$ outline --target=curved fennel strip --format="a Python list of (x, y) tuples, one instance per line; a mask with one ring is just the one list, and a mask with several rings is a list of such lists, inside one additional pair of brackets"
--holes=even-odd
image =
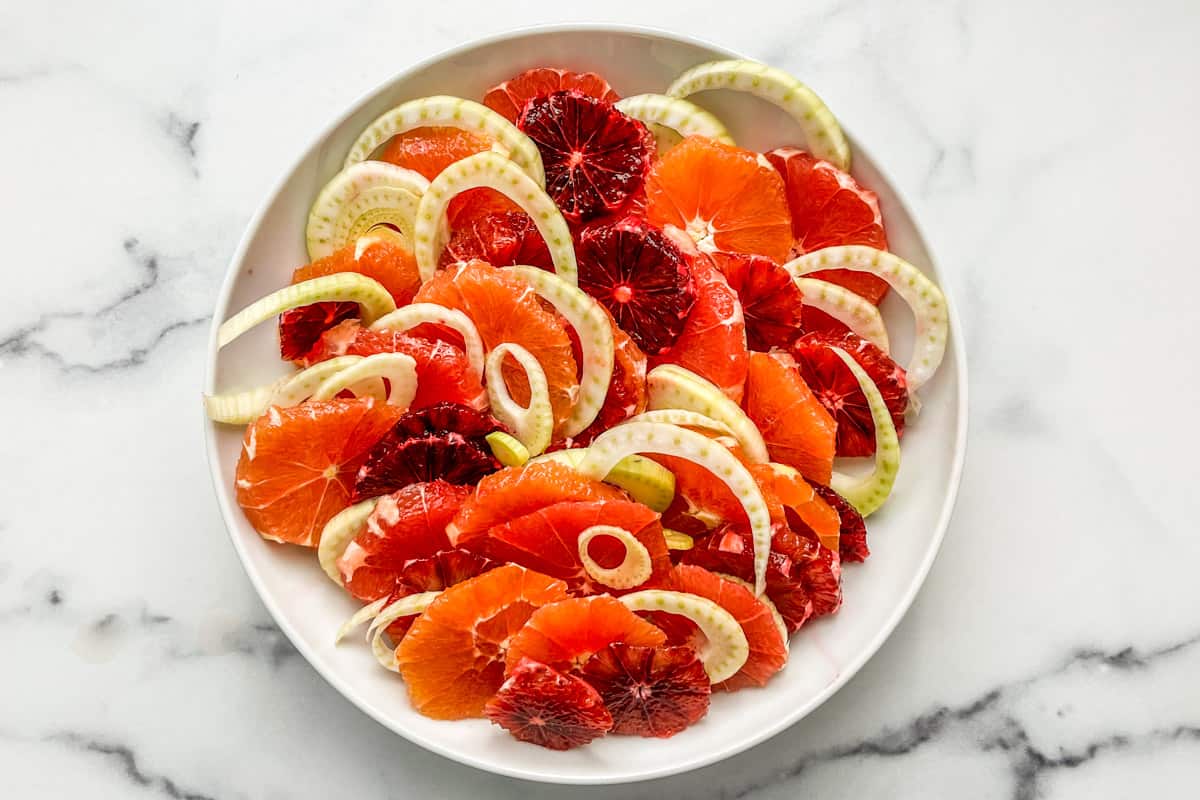
[(579, 396), (561, 430), (562, 436), (573, 437), (585, 430), (595, 419), (604, 404), (612, 377), (614, 361), (614, 338), (607, 314), (595, 299), (556, 275), (532, 266), (519, 265), (506, 268), (504, 272), (516, 276), (555, 308), (577, 332), (582, 354), (582, 367)]
[[(205, 396), (204, 401), (210, 419), (218, 422), (234, 424), (247, 424), (254, 421), (271, 406), (290, 407), (298, 404), (309, 398), (327, 378), (360, 360), (362, 356), (339, 356), (327, 360), (282, 378), (271, 384), (240, 392)], [(365, 392), (383, 401), (386, 394), (381, 380), (376, 380), (373, 385), (362, 387)]]
[(668, 128), (683, 136), (698, 135), (708, 137), (730, 145), (734, 145), (734, 140), (722, 122), (714, 115), (686, 99), (661, 94), (647, 93), (624, 98), (615, 104), (616, 108), (627, 115), (649, 126), (658, 125)]
[(632, 611), (661, 611), (685, 616), (698, 626), (706, 639), (698, 654), (712, 683), (719, 683), (735, 675), (749, 658), (749, 645), (742, 627), (731, 614), (715, 602), (693, 594), (674, 591), (650, 589), (624, 595), (617, 598)]
[(399, 672), (398, 662), (395, 657), (395, 648), (388, 645), (385, 639), (387, 627), (401, 617), (422, 614), (441, 593), (439, 590), (409, 595), (399, 599), (382, 609), (374, 618), (367, 632), (368, 639), (371, 643), (373, 653), (382, 666), (392, 672)]
[(914, 346), (911, 358), (906, 370), (910, 397), (915, 398), (915, 391), (930, 379), (942, 361), (948, 337), (948, 315), (945, 297), (935, 284), (913, 265), (888, 252), (865, 246), (854, 245), (825, 248), (806, 254), (785, 264), (784, 268), (795, 277), (825, 269), (845, 269), (866, 272), (882, 278), (902, 297), (912, 310), (915, 319)]
[(849, 170), (851, 157), (848, 143), (835, 117), (821, 99), (806, 85), (782, 70), (756, 62), (743, 60), (725, 60), (701, 64), (682, 73), (665, 92), (669, 95), (684, 98), (701, 91), (721, 89), (748, 92), (781, 108), (796, 120), (803, 133), (806, 147), (813, 155), (830, 162), (842, 170)]
[(650, 422), (620, 424), (597, 437), (586, 450), (586, 456), (577, 469), (584, 474), (602, 481), (619, 461), (632, 454), (649, 453), (674, 456), (688, 460), (706, 469), (729, 488), (746, 512), (750, 525), (754, 549), (755, 593), (760, 596), (765, 590), (765, 576), (772, 539), (771, 522), (765, 500), (753, 476), (743, 463), (725, 447), (694, 431), (674, 425)]
[(410, 242), (414, 234), (415, 220), (420, 198), (429, 185), (428, 180), (415, 171), (384, 162), (371, 161), (352, 165), (335, 176), (320, 192), (310, 211), (306, 229), (306, 241), (309, 258), (314, 261), (326, 257), (368, 231), (372, 226), (384, 223), (394, 225)]
[[(616, 526), (599, 524), (588, 527), (580, 533), (577, 542), (578, 555), (586, 573), (593, 579), (608, 587), (621, 590), (634, 588), (645, 582), (652, 574), (652, 561), (647, 548), (630, 531)], [(588, 548), (592, 540), (602, 536), (616, 538), (625, 546), (625, 555), (618, 567), (604, 568), (591, 557)]]
[(618, 424), (624, 424), (632, 422), (657, 422), (693, 428), (701, 428), (732, 437), (734, 432), (724, 423), (698, 412), (679, 408), (665, 408), (642, 412)]
[(830, 487), (848, 501), (865, 518), (880, 508), (891, 493), (899, 469), (901, 451), (898, 437), (887, 405), (874, 382), (866, 372), (850, 355), (840, 348), (832, 347), (834, 351), (853, 373), (868, 402), (875, 430), (876, 447), (874, 468), (869, 474), (860, 478), (846, 475), (835, 471), (831, 477)]
[(331, 399), (344, 390), (349, 390), (362, 397), (373, 391), (374, 379), (385, 378), (391, 386), (385, 401), (390, 405), (407, 408), (415, 398), (417, 387), (416, 362), (410, 356), (400, 353), (379, 353), (365, 357), (328, 377), (312, 395), (312, 399), (320, 401)]
[[(620, 460), (603, 480), (624, 490), (636, 501), (660, 513), (668, 509), (675, 496), (676, 479), (674, 473), (657, 462), (639, 455), (630, 455)], [(576, 470), (587, 455), (587, 448), (567, 448), (538, 456), (534, 462), (553, 461)]]
[(317, 551), (319, 563), (326, 575), (340, 587), (343, 583), (340, 571), (337, 566), (337, 562), (351, 542), (363, 529), (379, 498), (371, 498), (342, 510), (327, 522), (321, 534)]
[(382, 316), (369, 327), (373, 330), (385, 330), (406, 331), (425, 323), (434, 323), (453, 329), (463, 338), (465, 351), (472, 370), (476, 376), (482, 378), (485, 362), (484, 347), (483, 342), (473, 321), (461, 311), (433, 303), (412, 303)]
[(453, 127), (490, 138), (499, 145), (506, 155), (540, 185), (544, 185), (545, 177), (541, 156), (534, 142), (504, 117), (483, 105), (470, 100), (449, 96), (430, 96), (406, 102), (386, 112), (375, 120), (361, 133), (346, 156), (344, 168), (366, 160), (379, 146), (394, 136), (419, 127), (434, 126)]
[(363, 324), (368, 325), (396, 308), (392, 295), (377, 281), (357, 272), (344, 272), (319, 277), (287, 286), (252, 303), (225, 321), (218, 330), (218, 346), (223, 347), (250, 329), (291, 309), (319, 302), (338, 301), (355, 302), (359, 304)]
[(572, 238), (565, 220), (554, 203), (541, 186), (512, 161), (492, 152), (484, 152), (470, 156), (452, 164), (436, 177), (421, 199), (415, 226), (414, 253), (423, 282), (429, 280), (437, 270), (438, 260), (448, 238), (446, 210), (451, 200), (461, 192), (476, 188), (491, 188), (505, 195), (528, 213), (548, 246), (556, 274), (571, 285), (577, 285), (577, 266)]
[(766, 463), (769, 459), (767, 447), (760, 431), (739, 405), (731, 400), (713, 384), (695, 373), (673, 364), (663, 364), (650, 371), (647, 376), (648, 409), (652, 411), (672, 408), (694, 411), (722, 423), (731, 431), (747, 458), (756, 463)]
[(351, 631), (370, 620), (374, 619), (385, 606), (388, 598), (385, 596), (361, 608), (340, 626), (334, 637), (334, 645), (339, 644)]
[[(487, 378), (486, 386), (492, 413), (500, 422), (511, 430), (531, 455), (539, 455), (550, 444), (554, 422), (545, 373), (539, 362), (528, 350), (514, 343), (505, 342), (494, 348), (487, 356), (485, 372)], [(503, 378), (502, 367), (506, 356), (512, 356), (526, 373), (530, 392), (529, 407), (522, 407), (512, 397)]]
[(799, 290), (804, 303), (824, 312), (848, 327), (855, 334), (877, 346), (887, 354), (890, 350), (890, 343), (884, 322), (877, 307), (861, 296), (836, 284), (815, 278), (793, 277), (793, 282)]

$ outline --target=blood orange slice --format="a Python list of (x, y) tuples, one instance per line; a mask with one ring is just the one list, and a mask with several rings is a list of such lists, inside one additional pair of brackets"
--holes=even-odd
[[(830, 163), (794, 147), (782, 147), (765, 155), (784, 180), (790, 212), (794, 243), (789, 258), (828, 247), (855, 244), (887, 250), (887, 241), (877, 196), (857, 183), (851, 176)], [(878, 305), (890, 287), (880, 278), (866, 273), (846, 270), (829, 270), (814, 273), (810, 276), (842, 285)]]
[(444, 402), (480, 407), (485, 404), (485, 392), (466, 355), (462, 350), (442, 340), (433, 341), (399, 332), (364, 328), (355, 319), (340, 323), (324, 333), (306, 357), (307, 365), (342, 355), (368, 356), (378, 353), (397, 352), (409, 355), (416, 362), (417, 390), (410, 408), (417, 409)]
[(793, 359), (785, 353), (755, 353), (751, 355), (747, 381), (745, 411), (762, 433), (772, 459), (795, 468), (808, 480), (827, 485), (831, 477), (837, 427), (835, 421), (802, 379)]
[(553, 271), (553, 261), (544, 240), (530, 216), (522, 211), (485, 213), (456, 227), (441, 257), (440, 263), (443, 268), (457, 262), (482, 261), (495, 266), (530, 265)]
[(577, 73), (561, 69), (541, 67), (528, 70), (488, 90), (483, 99), (485, 105), (515, 123), (527, 103), (532, 99), (565, 90), (574, 90), (609, 103), (614, 103), (621, 98), (602, 77), (592, 72)]
[(649, 359), (651, 368), (666, 363), (677, 364), (701, 376), (717, 386), (727, 396), (736, 402), (741, 402), (747, 370), (746, 328), (742, 309), (736, 295), (720, 272), (707, 259), (698, 258), (693, 261), (692, 270), (696, 288), (696, 300), (678, 338), (670, 349)]
[(838, 511), (827, 500), (825, 494), (806, 481), (797, 470), (781, 464), (771, 464), (769, 479), (773, 493), (788, 512), (789, 525), (793, 517), (809, 528), (822, 543), (834, 550), (838, 549), (842, 520)]
[(838, 550), (842, 562), (861, 562), (866, 560), (870, 553), (867, 543), (867, 534), (865, 521), (860, 513), (844, 498), (828, 487), (817, 485), (813, 489), (838, 513), (840, 525), (838, 540), (839, 545)]
[(577, 677), (563, 674), (546, 665), (531, 659), (524, 659), (501, 687), (496, 696), (487, 702), (484, 713), (494, 723), (507, 730), (518, 740), (555, 750), (566, 750), (586, 744), (611, 730), (613, 720), (601, 697), (589, 684)]
[(715, 252), (710, 257), (713, 263), (721, 272), (741, 303), (745, 320), (747, 345), (751, 350), (764, 351), (789, 345), (801, 334), (804, 308), (801, 294), (788, 272), (766, 257)]
[[(566, 331), (556, 314), (543, 308), (536, 294), (521, 281), (492, 266), (476, 261), (440, 271), (419, 290), (415, 298), (419, 302), (436, 303), (462, 311), (474, 322), (487, 350), (491, 350), (504, 342), (522, 346), (541, 364), (546, 376), (556, 429), (568, 417), (578, 393), (577, 367)], [(523, 369), (504, 370), (505, 381), (517, 403), (525, 405), (529, 402), (528, 380)]]
[(236, 472), (237, 501), (251, 524), (266, 539), (313, 547), (318, 543), (322, 529), (335, 514), (350, 505), (354, 477), (371, 447), (389, 430), (402, 413), (402, 409), (368, 400), (317, 401), (286, 408), (272, 407), (247, 428)]
[(558, 91), (529, 100), (521, 111), (516, 125), (537, 144), (546, 173), (546, 189), (568, 221), (577, 224), (619, 210), (640, 190), (656, 147), (652, 134), (644, 124), (620, 112), (609, 103), (576, 91)]
[(908, 398), (906, 372), (880, 349), (855, 334), (847, 332), (841, 335), (822, 333), (807, 334), (795, 343), (792, 350), (804, 381), (811, 387), (817, 399), (828, 411), (837, 423), (836, 455), (853, 457), (874, 455), (876, 448), (875, 428), (868, 401), (852, 371), (831, 348), (836, 347), (843, 349), (865, 370), (877, 387), (887, 406), (898, 436), (903, 435)]
[(539, 462), (503, 469), (486, 477), (479, 482), (472, 497), (464, 504), (447, 529), (452, 543), (461, 544), (486, 534), (491, 527), (559, 502), (568, 501), (626, 500), (627, 496), (619, 489), (584, 476), (570, 467), (554, 462)]
[[(488, 530), (486, 538), (467, 545), (496, 560), (517, 563), (566, 581), (573, 592), (589, 594), (615, 591), (609, 587), (594, 581), (588, 576), (580, 559), (578, 541), (584, 531), (595, 525), (613, 525), (630, 532), (646, 548), (651, 560), (651, 574), (643, 586), (657, 585), (664, 580), (671, 566), (659, 515), (642, 504), (623, 500), (565, 501), (552, 504), (493, 526)], [(624, 559), (624, 547), (609, 536), (592, 539), (588, 552), (604, 568), (614, 567)]]
[(842, 604), (841, 563), (838, 553), (822, 545), (810, 531), (802, 527), (796, 531), (784, 529), (776, 537), (773, 546), (788, 555), (794, 563), (804, 588), (812, 599), (814, 616), (820, 616), (835, 613)]
[(763, 255), (781, 263), (787, 256), (792, 245), (791, 223), (783, 181), (773, 169), (760, 163), (755, 153), (694, 135), (671, 149), (651, 170), (646, 181), (647, 219), (655, 225), (671, 225), (688, 234), (703, 252), (722, 251)]
[(614, 642), (653, 647), (665, 644), (666, 636), (660, 629), (638, 616), (613, 597), (606, 594), (558, 601), (544, 606), (535, 611), (526, 624), (512, 639), (508, 649), (507, 670), (510, 674), (523, 658), (532, 658), (562, 671), (579, 671), (594, 653)]
[(663, 738), (673, 736), (705, 716), (710, 705), (711, 685), (702, 663), (693, 648), (685, 646), (646, 647), (617, 642), (597, 651), (583, 667), (582, 675), (599, 693), (613, 718), (612, 733)]
[(363, 531), (351, 542), (338, 561), (338, 567), (347, 590), (365, 603), (389, 595), (395, 590), (406, 565), (412, 560), (429, 558), (450, 547), (445, 528), (462, 503), (471, 493), (471, 487), (453, 485), (444, 481), (434, 481), (428, 483), (412, 484), (380, 498)]

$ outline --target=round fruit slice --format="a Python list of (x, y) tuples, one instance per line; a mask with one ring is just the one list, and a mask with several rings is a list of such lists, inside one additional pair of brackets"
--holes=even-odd
[(546, 190), (569, 222), (577, 224), (620, 210), (641, 187), (655, 150), (653, 138), (644, 124), (625, 115), (606, 102), (576, 91), (560, 91), (530, 100), (522, 110), (516, 125), (537, 144), (546, 173)]
[(847, 246), (823, 249), (796, 259), (783, 266), (794, 276), (805, 276), (822, 270), (834, 268), (861, 271), (881, 277), (907, 302), (914, 314), (915, 324), (913, 353), (906, 371), (909, 391), (913, 393), (932, 376), (942, 361), (948, 335), (948, 320), (945, 296), (917, 267), (887, 252), (864, 246)]
[(761, 432), (772, 459), (795, 468), (808, 480), (828, 484), (832, 473), (837, 427), (833, 418), (802, 379), (793, 359), (785, 353), (755, 353), (751, 355), (747, 380), (745, 406), (746, 413)]
[(414, 623), (396, 650), (397, 663), (415, 709), (426, 716), (438, 719), (457, 719), (482, 716), (486, 702), (499, 690), (504, 678), (504, 661), (508, 642), (524, 625), (537, 607), (566, 598), (566, 584), (515, 565), (504, 565), (445, 590)]
[[(633, 455), (621, 460), (603, 480), (625, 490), (633, 499), (655, 511), (662, 512), (670, 505), (674, 495), (675, 479), (670, 471), (653, 461), (641, 456)], [(534, 461), (554, 461), (572, 468), (578, 468), (586, 456), (587, 448), (570, 448), (539, 455)], [(641, 421), (670, 421), (645, 419)]]
[(445, 268), (455, 263), (481, 260), (494, 266), (529, 265), (548, 270), (554, 270), (553, 262), (545, 241), (531, 217), (522, 211), (484, 213), (457, 226), (451, 214), (453, 232), (440, 258), (440, 267)]
[(649, 93), (627, 97), (615, 103), (615, 107), (628, 116), (640, 121), (652, 129), (656, 125), (665, 127), (684, 137), (695, 135), (707, 137), (733, 146), (734, 141), (726, 128), (717, 117), (687, 100), (666, 95)]
[[(450, 547), (445, 528), (461, 504), (471, 493), (471, 488), (438, 481), (410, 484), (393, 493), (358, 504), (351, 510), (369, 506), (359, 530), (336, 560), (331, 575), (355, 597), (366, 602), (390, 595), (396, 589), (405, 567), (411, 560), (429, 558)], [(319, 554), (326, 552), (323, 536)]]
[[(794, 258), (806, 253), (832, 246), (861, 245), (887, 250), (887, 240), (877, 196), (857, 183), (849, 174), (805, 151), (792, 147), (783, 147), (767, 153), (766, 157), (784, 179), (791, 214), (794, 243), (790, 257)], [(888, 291), (888, 284), (874, 275), (837, 270), (819, 272), (813, 276), (840, 285), (878, 305)]]
[(340, 301), (356, 302), (360, 307), (360, 316), (367, 324), (395, 309), (395, 302), (388, 290), (377, 281), (356, 272), (346, 272), (318, 277), (288, 286), (259, 299), (222, 323), (218, 330), (218, 346), (223, 347), (257, 325), (289, 310), (314, 303)]
[[(587, 571), (585, 559), (581, 558), (581, 539), (588, 530), (603, 525), (611, 525), (627, 531), (646, 553), (650, 572), (644, 579), (652, 585), (662, 583), (670, 569), (670, 561), (658, 514), (637, 503), (613, 499), (598, 501), (563, 501), (542, 507), (492, 526), (482, 540), (468, 541), (466, 545), (494, 560), (513, 562), (566, 581), (573, 593), (592, 594), (617, 592), (623, 589), (595, 579)], [(614, 568), (626, 558), (628, 548), (610, 537), (592, 538), (587, 550), (589, 557), (604, 568)]]
[(816, 94), (807, 86), (784, 71), (756, 62), (741, 60), (728, 60), (704, 63), (685, 71), (668, 88), (666, 94), (682, 98), (706, 90), (724, 89), (747, 92), (776, 105), (793, 117), (799, 124), (810, 151), (844, 170), (849, 168), (851, 157), (849, 146), (834, 116)]
[[(448, 126), (424, 126), (411, 129), (393, 136), (388, 142), (379, 160), (417, 172), (430, 181), (451, 164), (473, 154), (490, 150), (494, 144), (489, 137), (470, 130)], [(365, 164), (379, 163), (366, 160)]]
[(632, 217), (617, 222), (590, 227), (581, 234), (578, 251), (580, 288), (598, 301), (610, 312), (617, 323), (645, 353), (663, 353), (675, 343), (683, 329), (696, 297), (691, 268), (685, 255), (663, 232)]
[[(585, 529), (579, 536), (577, 547), (579, 558), (588, 576), (599, 583), (613, 589), (623, 590), (635, 588), (645, 583), (650, 577), (653, 571), (653, 566), (649, 550), (626, 529), (612, 525), (597, 524)], [(626, 552), (616, 567), (603, 567), (590, 555), (589, 548), (593, 540), (599, 537), (610, 537), (624, 546)]]
[(697, 412), (722, 424), (731, 431), (749, 461), (763, 464), (769, 460), (767, 446), (755, 424), (738, 405), (727, 397), (714, 385), (692, 372), (676, 365), (664, 364), (651, 370), (647, 378), (649, 400), (648, 405), (651, 410), (669, 409), (682, 409)]
[(321, 401), (332, 399), (344, 391), (349, 391), (359, 397), (370, 396), (384, 400), (375, 393), (376, 382), (382, 379), (387, 379), (389, 387), (385, 403), (407, 410), (416, 394), (417, 380), (415, 361), (409, 356), (399, 353), (383, 353), (366, 357), (332, 375), (322, 382), (312, 394), (312, 400)]
[(551, 304), (560, 315), (571, 325), (578, 337), (582, 357), (579, 398), (561, 429), (562, 436), (573, 437), (586, 429), (595, 419), (605, 401), (613, 374), (614, 358), (614, 339), (610, 322), (602, 306), (578, 288), (547, 272), (530, 266), (513, 266), (505, 270), (533, 288), (538, 295)]
[[(507, 343), (521, 346), (531, 354), (545, 372), (556, 431), (570, 418), (579, 391), (575, 361), (569, 337), (556, 314), (543, 308), (536, 294), (514, 275), (478, 261), (443, 270), (421, 288), (416, 297), (417, 302), (430, 302), (457, 309), (473, 320), (487, 351)], [(505, 382), (517, 403), (527, 406), (530, 396), (525, 371), (515, 365), (505, 369)]]
[(728, 450), (700, 434), (682, 427), (657, 423), (640, 422), (621, 425), (598, 437), (588, 449), (587, 456), (579, 468), (582, 473), (602, 480), (622, 458), (639, 453), (652, 453), (685, 459), (705, 468), (732, 491), (745, 512), (752, 532), (755, 549), (755, 586), (758, 593), (764, 590), (764, 576), (771, 538), (771, 523), (766, 502), (752, 473)]
[[(554, 422), (546, 375), (537, 359), (527, 350), (519, 345), (506, 342), (498, 345), (489, 353), (486, 362), (488, 396), (492, 410), (498, 419), (514, 432), (525, 448), (533, 455), (541, 454), (551, 442)], [(524, 371), (529, 398), (527, 406), (520, 405), (512, 397), (505, 383), (503, 368), (505, 360), (510, 355)]]
[(442, 126), (458, 128), (487, 136), (516, 164), (540, 185), (544, 180), (544, 172), (537, 148), (532, 141), (507, 120), (484, 106), (466, 99), (446, 96), (432, 96), (406, 102), (380, 116), (366, 128), (352, 146), (345, 160), (345, 167), (367, 160), (381, 144), (394, 136), (419, 127)]
[(608, 732), (612, 728), (613, 720), (598, 693), (587, 683), (578, 677), (562, 674), (547, 665), (526, 658), (518, 665), (493, 698), (487, 702), (483, 713), (493, 722), (506, 730), (519, 740), (555, 750), (567, 750), (584, 745)]
[(411, 303), (385, 315), (371, 325), (371, 330), (393, 330), (404, 332), (422, 324), (431, 323), (446, 326), (460, 335), (464, 343), (464, 349), (472, 369), (478, 377), (482, 378), (484, 367), (484, 353), (483, 342), (472, 320), (460, 311), (432, 303)]
[(236, 471), (237, 499), (249, 522), (265, 539), (316, 547), (323, 527), (334, 515), (350, 505), (354, 478), (367, 453), (400, 417), (402, 410), (370, 400), (333, 400), (286, 408), (272, 407), (247, 429)]
[(597, 690), (613, 718), (612, 733), (647, 737), (668, 738), (680, 732), (706, 715), (710, 703), (711, 685), (702, 663), (693, 649), (687, 646), (648, 647), (621, 643), (614, 643), (596, 652), (584, 666), (581, 676)]
[(665, 644), (666, 636), (657, 627), (636, 615), (619, 600), (606, 594), (566, 599), (545, 605), (535, 611), (526, 624), (508, 644), (507, 671), (511, 674), (523, 658), (532, 658), (564, 672), (579, 670), (594, 653), (614, 642), (653, 647)]
[(859, 365), (865, 369), (886, 402), (897, 436), (902, 435), (909, 398), (904, 370), (875, 346), (851, 333), (836, 335), (825, 333), (805, 334), (792, 348), (801, 376), (837, 423), (836, 452), (839, 456), (866, 457), (874, 454), (876, 436), (868, 401), (855, 374), (844, 365), (832, 348), (839, 347), (852, 355)]
[(863, 517), (867, 517), (883, 505), (890, 494), (900, 465), (900, 453), (899, 440), (889, 409), (879, 390), (868, 374), (849, 353), (839, 347), (831, 348), (852, 372), (868, 402), (875, 430), (875, 467), (869, 474), (859, 477), (833, 472), (829, 486), (851, 503)]
[(483, 99), (484, 104), (514, 123), (530, 100), (564, 90), (575, 90), (595, 98), (611, 103), (616, 102), (620, 97), (600, 75), (590, 72), (578, 73), (560, 69), (538, 67), (524, 72), (488, 90)]
[(570, 283), (576, 283), (577, 270), (572, 239), (565, 220), (553, 201), (536, 181), (523, 172), (515, 163), (495, 153), (486, 152), (466, 157), (438, 175), (422, 197), (417, 216), (414, 251), (423, 281), (432, 278), (448, 238), (447, 207), (454, 197), (467, 190), (479, 188), (490, 188), (508, 197), (532, 218), (549, 249), (555, 272)]
[(890, 348), (890, 343), (884, 322), (878, 308), (868, 300), (836, 284), (823, 280), (798, 277), (792, 280), (803, 299), (806, 309), (814, 308), (831, 317), (850, 331), (878, 347), (886, 353)]
[(621, 490), (584, 476), (573, 468), (552, 462), (531, 462), (523, 466), (503, 469), (480, 480), (472, 497), (465, 502), (446, 530), (452, 544), (458, 546), (485, 535), (492, 526), (505, 523), (515, 518), (563, 501), (622, 500), (627, 498)]
[(736, 295), (719, 271), (703, 259), (692, 262), (697, 294), (696, 301), (674, 346), (660, 355), (651, 357), (652, 368), (662, 364), (676, 364), (702, 377), (718, 387), (722, 393), (735, 402), (741, 402), (747, 371), (748, 355), (745, 322), (742, 309)]
[(711, 261), (721, 272), (741, 303), (745, 320), (747, 344), (750, 350), (767, 351), (774, 347), (786, 347), (802, 332), (802, 318), (803, 298), (800, 290), (787, 272), (774, 262), (764, 257), (722, 253), (710, 254)]
[(307, 356), (308, 360), (319, 365), (327, 360), (350, 355), (363, 357), (378, 353), (402, 352), (415, 360), (417, 376), (417, 391), (410, 408), (421, 409), (443, 401), (477, 407), (483, 406), (486, 398), (482, 384), (472, 369), (467, 355), (460, 349), (443, 341), (433, 341), (393, 331), (374, 331), (363, 327), (356, 321), (346, 321), (325, 332)]
[(702, 252), (724, 251), (763, 255), (776, 261), (786, 260), (792, 244), (791, 223), (783, 182), (775, 170), (759, 161), (757, 154), (702, 137), (690, 137), (666, 153), (652, 168), (646, 180), (647, 205), (645, 218), (654, 225), (671, 225), (686, 233)]
[(734, 677), (747, 661), (749, 652), (748, 640), (737, 619), (719, 604), (705, 597), (687, 592), (650, 589), (623, 596), (620, 601), (632, 610), (683, 616), (693, 623), (700, 634), (699, 638), (689, 641), (699, 656), (711, 683), (716, 683)]
[(321, 190), (309, 213), (306, 231), (306, 241), (309, 257), (314, 261), (325, 258), (365, 234), (375, 225), (389, 225), (397, 229), (411, 242), (413, 237), (416, 212), (420, 197), (429, 186), (428, 180), (413, 170), (380, 162), (366, 162), (351, 166), (338, 174)]
[(837, 552), (825, 547), (809, 531), (782, 530), (776, 539), (776, 547), (791, 559), (806, 591), (812, 599), (814, 616), (818, 617), (834, 613), (841, 607), (843, 597), (841, 582), (841, 563)]
[(840, 495), (828, 487), (815, 485), (814, 489), (816, 493), (835, 509), (839, 517), (840, 526), (838, 540), (838, 552), (842, 562), (863, 562), (871, 554), (867, 545), (867, 531), (862, 515)]

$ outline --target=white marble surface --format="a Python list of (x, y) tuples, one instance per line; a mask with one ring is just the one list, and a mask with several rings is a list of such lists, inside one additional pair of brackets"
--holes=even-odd
[[(1200, 788), (1200, 560), (1195, 423), (1184, 416), (1200, 387), (1195, 230), (1200, 213), (1199, 7), (1191, 0), (990, 3), (979, 0), (687, 3), (610, 0), (575, 11), (542, 0), (487, 4), (386, 2), (324, 3), (2, 3), (0, 7), (0, 153), (5, 285), (0, 327), (0, 498), (0, 796), (15, 798), (611, 797), (1055, 798), (1195, 797)], [(972, 435), (964, 488), (944, 550), (906, 621), (856, 679), (809, 719), (747, 754), (687, 776), (607, 790), (571, 790), (491, 777), (418, 750), (371, 721), (324, 684), (275, 629), (237, 563), (216, 510), (203, 455), (198, 397), (208, 317), (226, 262), (258, 200), (317, 129), (359, 95), (409, 63), (465, 39), (545, 20), (598, 20), (646, 23), (705, 37), (794, 71), (815, 86), (907, 191), (942, 264), (956, 279), (971, 361)]]

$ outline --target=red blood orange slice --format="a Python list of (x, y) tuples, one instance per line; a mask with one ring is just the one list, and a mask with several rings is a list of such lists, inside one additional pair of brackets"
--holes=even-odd
[(484, 105), (504, 116), (511, 122), (515, 122), (527, 103), (532, 99), (565, 90), (575, 90), (609, 103), (614, 103), (621, 98), (602, 77), (592, 72), (577, 73), (561, 69), (541, 67), (528, 70), (488, 90), (483, 99)]
[(396, 649), (397, 662), (414, 707), (423, 715), (438, 719), (457, 719), (482, 716), (485, 704), (494, 696), (504, 681), (504, 662), (509, 641), (525, 624), (534, 611), (541, 606), (566, 598), (566, 586), (561, 582), (514, 565), (504, 565), (445, 590), (413, 624)]
[(396, 422), (403, 410), (368, 399), (310, 402), (287, 408), (272, 407), (247, 428), (236, 472), (237, 500), (252, 526), (266, 539), (316, 547), (325, 524), (337, 513), (350, 505), (354, 477), (369, 450)]
[(839, 515), (840, 526), (838, 539), (839, 545), (838, 551), (842, 562), (861, 562), (866, 560), (870, 553), (867, 543), (867, 533), (864, 518), (851, 504), (833, 490), (825, 486), (815, 485), (814, 489)]
[(562, 674), (546, 665), (531, 659), (524, 659), (485, 707), (485, 715), (493, 722), (506, 730), (519, 740), (555, 750), (566, 750), (586, 744), (610, 731), (613, 720), (598, 693), (586, 682), (575, 676)]
[(488, 213), (467, 221), (464, 225), (455, 229), (441, 257), (440, 263), (443, 268), (457, 262), (482, 261), (494, 266), (529, 265), (553, 271), (552, 259), (544, 240), (530, 217), (522, 211)]
[(808, 480), (826, 485), (831, 477), (837, 426), (834, 420), (802, 379), (793, 359), (785, 353), (755, 353), (751, 355), (747, 381), (745, 411), (762, 433), (772, 459), (795, 468)]
[(558, 601), (537, 609), (508, 645), (507, 670), (511, 673), (523, 658), (531, 658), (565, 672), (580, 670), (594, 653), (614, 642), (653, 647), (665, 644), (666, 635), (654, 625), (638, 616), (613, 597), (606, 594)]
[[(830, 163), (794, 147), (783, 147), (766, 154), (768, 160), (783, 178), (791, 215), (794, 243), (789, 259), (827, 247), (856, 244), (887, 250), (887, 241), (877, 196), (857, 183), (851, 176)], [(866, 273), (846, 270), (829, 270), (814, 273), (810, 276), (839, 284), (877, 304), (883, 299), (890, 287), (881, 278)]]
[(646, 647), (617, 642), (597, 651), (584, 666), (581, 676), (597, 690), (613, 718), (612, 733), (662, 738), (673, 736), (705, 716), (710, 705), (711, 685), (702, 663), (693, 649), (687, 646)]
[(703, 252), (721, 251), (763, 255), (781, 263), (787, 256), (792, 243), (791, 222), (783, 180), (773, 169), (759, 162), (757, 154), (699, 136), (691, 136), (670, 150), (651, 170), (646, 181), (646, 217), (652, 224), (673, 226), (687, 233)]
[(841, 562), (838, 553), (822, 545), (811, 532), (802, 527), (799, 531), (784, 529), (774, 538), (773, 547), (788, 555), (794, 563), (803, 585), (813, 602), (814, 617), (835, 613), (840, 608), (842, 601), (841, 574)]
[(747, 345), (753, 351), (767, 351), (774, 347), (787, 347), (802, 333), (803, 303), (801, 293), (785, 269), (768, 258), (718, 252), (710, 255), (714, 264), (721, 272), (741, 303), (745, 320)]

